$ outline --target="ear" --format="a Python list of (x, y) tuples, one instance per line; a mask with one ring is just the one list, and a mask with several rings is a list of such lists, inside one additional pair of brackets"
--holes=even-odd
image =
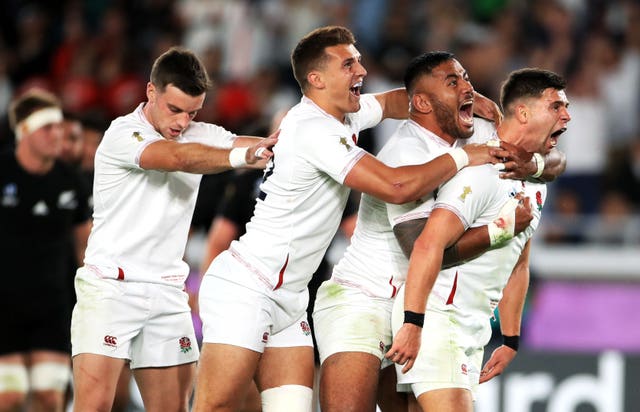
[(411, 108), (415, 111), (425, 114), (432, 112), (432, 108), (431, 103), (426, 94), (422, 93), (415, 93), (411, 99)]
[(307, 81), (313, 88), (320, 89), (324, 89), (325, 85), (323, 77), (321, 73), (317, 71), (312, 71), (307, 74)]
[(150, 82), (148, 82), (146, 88), (146, 95), (149, 102), (152, 102), (154, 99), (155, 101), (156, 94), (156, 90), (155, 85), (154, 85)]
[(523, 123), (527, 123), (530, 118), (531, 114), (529, 108), (524, 104), (519, 104), (515, 109), (515, 115), (519, 122)]

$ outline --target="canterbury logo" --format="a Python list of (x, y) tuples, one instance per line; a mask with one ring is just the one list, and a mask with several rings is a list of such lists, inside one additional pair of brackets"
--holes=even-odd
[(107, 335), (105, 335), (104, 338), (104, 344), (108, 346), (114, 347), (117, 346), (117, 338), (113, 336)]

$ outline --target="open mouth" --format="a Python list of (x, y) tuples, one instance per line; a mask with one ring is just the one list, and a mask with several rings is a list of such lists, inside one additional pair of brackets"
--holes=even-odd
[(550, 139), (551, 145), (552, 147), (556, 147), (558, 143), (558, 137), (563, 133), (566, 131), (566, 127), (564, 128), (559, 129), (551, 134)]
[(361, 90), (363, 83), (362, 81), (355, 83), (349, 90), (352, 95), (356, 97), (360, 97), (361, 91)]
[(464, 125), (469, 126), (473, 126), (473, 101), (469, 100), (464, 102), (459, 108), (459, 115), (460, 119)]
[(566, 131), (568, 129), (564, 128), (561, 128), (551, 134), (551, 135), (552, 138), (556, 138)]

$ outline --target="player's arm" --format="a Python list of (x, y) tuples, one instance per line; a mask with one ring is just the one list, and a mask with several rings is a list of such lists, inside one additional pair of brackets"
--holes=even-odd
[[(403, 88), (397, 88), (386, 92), (380, 93), (374, 95), (378, 101), (382, 108), (383, 114), (383, 119), (387, 118), (398, 119), (404, 119), (408, 118), (409, 112), (409, 101), (407, 91)], [(496, 123), (496, 125), (501, 123), (503, 116), (497, 104), (490, 99), (477, 92), (474, 91), (474, 114)]]
[(416, 241), (411, 256), (405, 287), (405, 299), (404, 303), (405, 317), (405, 322), (394, 337), (392, 346), (385, 356), (396, 363), (404, 365), (403, 373), (407, 372), (413, 365), (419, 349), (422, 326), (414, 322), (416, 317), (424, 316), (427, 299), (432, 289), (441, 267), (443, 251), (457, 240), (464, 231), (464, 226), (458, 217), (452, 212), (443, 208), (435, 208)]
[(88, 240), (92, 225), (92, 221), (93, 220), (89, 219), (82, 223), (75, 225), (73, 230), (74, 242), (74, 247), (75, 255), (77, 262), (78, 266), (82, 266), (84, 260), (85, 252), (87, 246)]
[(493, 122), (494, 122), (497, 127), (502, 121), (504, 117), (499, 107), (495, 102), (474, 90), (474, 102), (473, 106), (474, 114)]
[(528, 152), (516, 146), (505, 142), (501, 142), (501, 146), (509, 152), (504, 159), (505, 171), (499, 175), (503, 178), (521, 180), (530, 180), (542, 182), (550, 182), (554, 180), (563, 173), (566, 168), (566, 155), (558, 149), (554, 148), (545, 156)]
[(435, 190), (438, 186), (454, 176), (457, 171), (463, 167), (488, 163), (497, 163), (502, 149), (483, 145), (468, 144), (462, 149), (456, 149), (440, 156), (424, 164), (398, 167), (389, 167), (371, 155), (365, 154), (354, 166), (349, 172), (344, 180), (344, 184), (361, 192), (369, 194), (389, 203), (400, 204), (415, 200)]
[(508, 365), (515, 357), (517, 352), (521, 327), (521, 321), (525, 300), (529, 285), (530, 274), (529, 269), (530, 239), (525, 246), (521, 255), (513, 270), (506, 286), (503, 291), (503, 297), (498, 306), (500, 321), (501, 332), (503, 336), (503, 344), (495, 350), (481, 371), (480, 383), (487, 381), (501, 374)]
[[(454, 266), (478, 256), (491, 248), (499, 246), (521, 232), (528, 227), (533, 217), (531, 206), (529, 198), (524, 198), (521, 203), (517, 197), (515, 202), (511, 199), (504, 204), (496, 220), (489, 225), (480, 226), (468, 229), (457, 242), (445, 249), (443, 259), (443, 268)], [(406, 257), (410, 257), (415, 241), (425, 225), (427, 218), (420, 218), (399, 223), (392, 228), (400, 246)]]
[(271, 158), (273, 154), (271, 149), (277, 141), (277, 137), (272, 136), (265, 138), (242, 136), (237, 137), (232, 149), (217, 148), (198, 143), (179, 143), (164, 139), (149, 144), (142, 152), (139, 164), (141, 168), (149, 170), (178, 171), (201, 174), (217, 173), (237, 167), (264, 167), (266, 160)]
[(220, 215), (215, 217), (213, 221), (207, 237), (207, 241), (201, 267), (201, 275), (204, 275), (212, 260), (223, 251), (227, 249), (233, 240), (237, 238), (241, 230), (235, 222), (222, 215)]

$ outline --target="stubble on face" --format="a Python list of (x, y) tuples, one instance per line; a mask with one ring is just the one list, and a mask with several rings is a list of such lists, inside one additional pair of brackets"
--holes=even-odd
[(473, 134), (473, 128), (467, 130), (460, 127), (457, 121), (457, 110), (449, 107), (444, 103), (438, 99), (436, 95), (429, 93), (428, 95), (438, 124), (442, 131), (455, 139), (469, 139)]

